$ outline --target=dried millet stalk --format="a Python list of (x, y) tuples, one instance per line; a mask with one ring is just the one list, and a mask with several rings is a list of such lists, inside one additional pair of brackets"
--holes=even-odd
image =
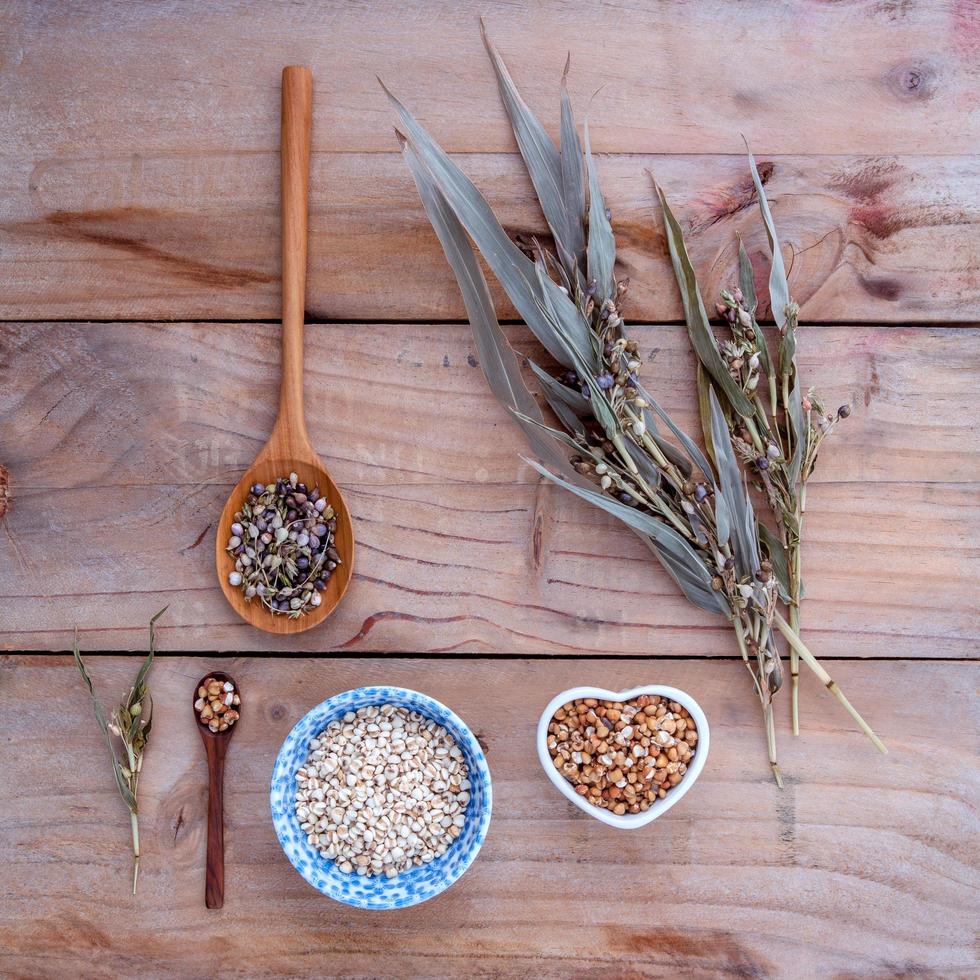
[[(426, 210), (460, 286), (484, 374), (494, 393), (518, 422), (540, 462), (528, 460), (544, 476), (622, 521), (639, 535), (692, 603), (729, 621), (762, 707), (769, 759), (776, 780), (782, 785), (776, 755), (773, 697), (781, 686), (781, 670), (773, 634), (780, 631), (882, 751), (880, 743), (777, 611), (778, 585), (772, 562), (762, 551), (755, 514), (730, 438), (722, 401), (709, 389), (701, 402), (702, 421), (711, 434), (707, 454), (681, 430), (638, 379), (641, 359), (624, 328), (618, 305), (626, 284), (615, 279), (615, 239), (589, 146), (588, 126), (580, 142), (564, 85), (562, 91), (560, 144), (558, 148), (521, 98), (500, 56), (487, 41), (508, 116), (554, 241), (553, 253), (534, 243), (529, 256), (511, 240), (478, 190), (403, 105), (388, 93), (405, 129), (398, 138)], [(550, 426), (524, 381), (518, 359), (500, 328), (474, 243), (519, 313), (560, 370), (528, 362), (561, 428)], [(668, 216), (668, 235), (675, 267), (690, 285), (684, 307), (695, 305), (708, 325), (676, 222)], [(748, 399), (717, 355), (710, 368), (723, 397), (744, 416), (753, 413)], [(697, 342), (711, 344), (713, 339), (701, 334)]]
[(0, 464), (0, 520), (4, 517), (8, 510), (11, 498), (10, 485), (10, 474), (6, 467)]

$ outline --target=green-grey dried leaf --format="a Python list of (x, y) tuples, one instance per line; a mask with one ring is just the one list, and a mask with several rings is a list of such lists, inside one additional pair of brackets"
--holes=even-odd
[(803, 461), (805, 457), (808, 438), (808, 427), (804, 418), (799, 380), (794, 375), (794, 380), (790, 393), (790, 399), (788, 409), (788, 415), (793, 431), (793, 453), (789, 469), (789, 485), (795, 488), (800, 478)]
[(795, 314), (786, 317), (778, 350), (779, 366), (779, 374), (792, 378), (796, 370), (795, 360), (796, 352), (795, 329)]
[(783, 331), (787, 318), (786, 309), (790, 303), (790, 296), (787, 278), (774, 222), (763, 183), (759, 174), (754, 157), (746, 145), (751, 173), (758, 196), (760, 208), (772, 257), (769, 285), (770, 299), (773, 316), (778, 327)]
[(709, 462), (695, 442), (681, 429), (674, 422), (670, 416), (653, 396), (643, 385), (638, 383), (636, 387), (640, 394), (648, 403), (653, 412), (661, 419), (680, 442), (694, 466), (701, 470), (708, 482), (714, 483), (714, 472)]
[(759, 568), (755, 518), (730, 441), (728, 425), (715, 393), (712, 388), (709, 393), (711, 431), (718, 474), (717, 494), (724, 497), (727, 516), (731, 526), (731, 535), (736, 566), (741, 576), (752, 577)]
[(731, 537), (732, 523), (731, 512), (727, 495), (721, 492), (716, 492), (714, 499), (714, 508), (717, 539), (719, 546), (723, 548), (728, 544)]
[(670, 255), (680, 291), (691, 343), (699, 359), (720, 389), (733, 409), (742, 417), (751, 417), (754, 413), (753, 407), (738, 384), (734, 381), (720, 353), (708, 320), (694, 270), (688, 255), (682, 231), (659, 185), (655, 185), (662, 207)]
[[(542, 421), (540, 408), (524, 383), (517, 358), (500, 328), (485, 277), (460, 221), (448, 203), (434, 177), (422, 164), (412, 144), (402, 141), (403, 154), (415, 181), (424, 207), (458, 283), (472, 328), (480, 365), (490, 387), (497, 399), (511, 411), (519, 421), (522, 416)], [(570, 474), (574, 473), (550, 440), (545, 440), (535, 428), (520, 423), (534, 451), (552, 466)]]
[(739, 280), (740, 288), (743, 294), (743, 306), (751, 313), (753, 320), (753, 325), (759, 352), (762, 369), (767, 376), (772, 376), (773, 370), (765, 334), (756, 319), (756, 312), (758, 304), (755, 288), (753, 267), (749, 256), (740, 237), (739, 238)]
[(754, 316), (757, 309), (758, 303), (755, 287), (754, 272), (751, 261), (740, 235), (737, 235), (739, 247), (738, 255), (739, 261), (739, 285), (743, 295), (743, 306)]
[[(524, 429), (526, 433), (532, 430), (546, 435), (555, 441), (578, 453), (588, 452), (587, 446), (570, 433), (553, 428), (538, 416), (529, 416), (516, 411), (512, 413)], [(562, 469), (566, 470), (571, 468), (565, 459), (561, 456)], [(574, 479), (575, 484), (590, 485), (587, 481), (580, 479)]]
[(592, 487), (575, 486), (531, 460), (526, 460), (542, 475), (610, 514), (651, 540), (657, 552), (689, 598), (700, 606), (722, 614), (727, 614), (727, 605), (722, 597), (711, 588), (712, 576), (695, 550), (675, 531), (662, 521), (639, 510), (622, 504)]
[(708, 612), (731, 618), (731, 609), (721, 593), (704, 586), (701, 581), (692, 579), (686, 566), (677, 560), (646, 535), (636, 530), (636, 533), (647, 546), (678, 586), (687, 599), (700, 608)]
[[(539, 281), (533, 262), (512, 242), (498, 222), (485, 198), (401, 103), (385, 89), (405, 128), (405, 135), (398, 138), (407, 141), (460, 221), (474, 241), (522, 317), (551, 355), (565, 366), (570, 366), (566, 347), (572, 344), (583, 361), (591, 364), (594, 360), (588, 326), (577, 307), (555, 283), (546, 277), (543, 284)], [(557, 339), (555, 319), (565, 333), (565, 343)], [(544, 311), (549, 307), (555, 310), (554, 318), (548, 317)]]
[(757, 525), (759, 539), (773, 567), (773, 571), (777, 582), (781, 599), (788, 603), (790, 599), (790, 578), (786, 553), (781, 541), (772, 533), (765, 523), (760, 520)]
[(563, 73), (561, 87), (561, 114), (560, 137), (563, 196), (568, 220), (568, 236), (567, 247), (574, 257), (576, 277), (571, 277), (573, 287), (581, 284), (577, 281), (585, 271), (585, 234), (586, 202), (582, 147), (575, 124), (567, 88), (567, 77), (570, 61), (570, 55)]
[(650, 437), (664, 455), (678, 470), (685, 479), (691, 477), (693, 470), (692, 465), (687, 455), (661, 435), (656, 429), (655, 418), (648, 410), (644, 410), (644, 419)]
[(587, 251), (588, 277), (591, 283), (595, 283), (597, 302), (615, 298), (616, 286), (614, 273), (615, 259), (615, 241), (591, 150), (588, 120), (585, 124), (585, 152), (589, 189), (589, 227)]
[(631, 440), (627, 440), (625, 444), (629, 455), (635, 465), (640, 476), (652, 488), (657, 488), (661, 480), (661, 471), (645, 450)]
[(574, 269), (576, 243), (573, 226), (565, 197), (562, 158), (543, 126), (524, 101), (516, 87), (504, 61), (490, 40), (481, 21), (484, 42), (497, 76), (499, 91), (521, 154), (547, 222), (551, 230), (559, 256), (566, 270)]
[(708, 457), (713, 460), (717, 460), (712, 438), (710, 396), (711, 390), (711, 383), (702, 363), (698, 361), (696, 372), (696, 383), (698, 396), (699, 412), (706, 452)]
[(535, 373), (542, 391), (549, 405), (556, 416), (570, 433), (580, 439), (585, 439), (585, 427), (582, 421), (582, 413), (571, 407), (571, 400), (574, 395), (586, 406), (587, 402), (581, 395), (559, 382), (533, 362), (529, 362)]
[(541, 383), (548, 386), (553, 392), (558, 397), (573, 411), (580, 417), (586, 417), (591, 415), (589, 401), (579, 391), (560, 382), (531, 359), (526, 360), (535, 375)]
[[(620, 436), (620, 428), (618, 419), (607, 401), (605, 392), (600, 388), (593, 369), (591, 360), (585, 360), (580, 354), (577, 348), (566, 339), (562, 331), (558, 329), (555, 333), (571, 361), (571, 365), (590, 390), (591, 396), (588, 400), (593, 417), (599, 422), (608, 438), (615, 442)], [(541, 280), (545, 280), (546, 274), (542, 263), (536, 263), (537, 275)], [(545, 293), (546, 310), (549, 314), (553, 311), (548, 297)]]
[[(150, 619), (149, 628), (150, 639), (149, 648), (149, 653), (136, 677), (127, 705), (130, 707), (138, 701), (142, 701), (142, 696), (145, 692), (145, 679), (155, 656), (156, 644), (156, 631), (155, 624), (169, 608), (169, 604), (160, 610)], [(133, 698), (139, 691), (139, 697)]]

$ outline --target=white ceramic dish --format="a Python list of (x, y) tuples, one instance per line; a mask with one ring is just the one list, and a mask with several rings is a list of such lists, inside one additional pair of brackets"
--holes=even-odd
[[(550, 781), (572, 804), (600, 821), (620, 829), (635, 829), (646, 825), (664, 814), (689, 791), (702, 771), (708, 755), (710, 740), (708, 721), (701, 707), (689, 694), (673, 687), (658, 685), (648, 685), (617, 692), (595, 687), (581, 686), (564, 691), (554, 697), (545, 708), (540, 718), (537, 731), (537, 746), (539, 759)], [(663, 798), (653, 803), (647, 811), (636, 814), (615, 815), (611, 811), (589, 804), (555, 768), (549, 753), (547, 743), (548, 726), (556, 710), (566, 703), (581, 698), (593, 698), (612, 701), (625, 702), (642, 695), (657, 695), (682, 704), (693, 718), (697, 726), (698, 738), (694, 759), (680, 783)]]

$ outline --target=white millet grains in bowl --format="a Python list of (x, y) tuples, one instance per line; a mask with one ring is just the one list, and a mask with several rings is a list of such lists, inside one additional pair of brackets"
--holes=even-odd
[(446, 729), (418, 713), (388, 703), (347, 713), (310, 741), (307, 762), (297, 771), (296, 814), (310, 845), (335, 863), (341, 872), (371, 876), (383, 874), (390, 878), (442, 856), (462, 831), (471, 787), (462, 752)]

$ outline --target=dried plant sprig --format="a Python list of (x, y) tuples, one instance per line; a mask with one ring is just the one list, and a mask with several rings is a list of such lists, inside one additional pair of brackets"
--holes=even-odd
[[(730, 440), (724, 411), (712, 387), (703, 385), (702, 413), (712, 460), (678, 427), (639, 380), (641, 362), (636, 343), (629, 339), (618, 305), (628, 283), (614, 281), (615, 241), (591, 154), (588, 126), (584, 129), (584, 161), (563, 78), (560, 141), (557, 149), (521, 98), (500, 56), (487, 40), (505, 107), (524, 161), (555, 241), (554, 254), (532, 240), (527, 254), (507, 237), (486, 200), (406, 108), (385, 88), (402, 122), (396, 133), (426, 211), (458, 281), (488, 384), (523, 430), (540, 462), (528, 460), (542, 475), (623, 521), (642, 538), (691, 602), (729, 620), (763, 710), (770, 766), (780, 786), (772, 703), (782, 681), (773, 628), (785, 632), (777, 613), (778, 584), (771, 561), (762, 554), (754, 511)], [(504, 337), (471, 238), (526, 323), (560, 367), (554, 371), (527, 360), (561, 428), (551, 426), (525, 384), (518, 358)], [(754, 412), (750, 401), (736, 384), (719, 356), (711, 365), (713, 378), (746, 417)], [(708, 323), (689, 261), (680, 270), (691, 282), (684, 300), (697, 305), (689, 313)], [(807, 649), (807, 663), (818, 664)]]
[[(760, 518), (759, 536), (779, 583), (780, 598), (787, 604), (790, 626), (798, 637), (800, 630), (800, 608), (804, 595), (801, 554), (807, 488), (823, 439), (851, 412), (847, 404), (828, 414), (813, 391), (802, 392), (796, 357), (796, 333), (800, 308), (791, 297), (774, 221), (753, 155), (747, 155), (772, 256), (769, 280), (770, 300), (780, 339), (775, 359), (770, 354), (765, 335), (757, 320), (754, 270), (744, 246), (739, 241), (739, 285), (723, 291), (715, 309), (731, 335), (719, 343), (704, 317), (688, 321), (692, 345), (704, 369), (702, 383), (714, 389), (722, 401), (731, 445), (756, 487), (763, 493), (776, 528), (773, 532)], [(681, 230), (662, 192), (658, 187), (671, 252), (682, 254), (683, 275), (678, 271), (678, 281), (687, 310), (692, 290), (700, 296)], [(799, 652), (790, 642), (791, 711), (793, 734), (799, 734)]]
[(152, 700), (145, 680), (155, 655), (155, 624), (168, 607), (164, 607), (151, 618), (149, 626), (150, 634), (150, 649), (125, 700), (112, 712), (110, 720), (106, 721), (100, 702), (79, 651), (77, 627), (74, 636), (73, 654), (75, 663), (89, 691), (97, 723), (102, 731), (112, 763), (117, 788), (130, 813), (133, 850), (133, 869), (132, 894), (136, 894), (140, 863), (140, 846), (138, 820), (138, 785), (152, 722)]
[(0, 464), (0, 520), (5, 516), (9, 508), (11, 500), (10, 479), (10, 474), (6, 467)]

